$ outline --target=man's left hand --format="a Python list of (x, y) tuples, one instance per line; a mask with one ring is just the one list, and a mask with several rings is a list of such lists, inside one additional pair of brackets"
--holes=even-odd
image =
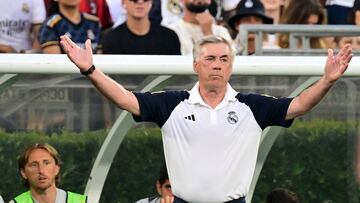
[(324, 78), (327, 82), (332, 83), (336, 82), (344, 73), (348, 67), (349, 64), (353, 55), (352, 53), (352, 49), (350, 44), (347, 44), (341, 49), (337, 55), (334, 55), (334, 53), (332, 49), (328, 49), (328, 55), (326, 63), (325, 68)]

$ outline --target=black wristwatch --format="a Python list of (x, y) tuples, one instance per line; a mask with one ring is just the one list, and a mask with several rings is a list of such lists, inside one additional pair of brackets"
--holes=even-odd
[(87, 76), (93, 73), (95, 69), (95, 66), (93, 65), (86, 71), (80, 71), (82, 75), (83, 75)]

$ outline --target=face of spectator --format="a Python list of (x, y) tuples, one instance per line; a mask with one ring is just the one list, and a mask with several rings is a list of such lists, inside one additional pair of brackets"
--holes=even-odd
[(239, 30), (239, 26), (242, 24), (263, 24), (263, 20), (260, 17), (256, 16), (244, 16), (246, 17), (242, 17), (235, 22), (235, 27), (238, 31)]
[(124, 0), (123, 2), (123, 6), (127, 12), (128, 17), (131, 17), (135, 19), (142, 19), (147, 18), (151, 8), (152, 2), (151, 4), (151, 0)]
[(194, 63), (193, 70), (198, 74), (199, 82), (208, 89), (225, 87), (230, 78), (232, 71), (232, 61), (231, 48), (227, 44), (223, 43), (209, 43), (205, 44), (201, 47), (199, 55)]
[(261, 1), (263, 4), (266, 11), (272, 11), (280, 9), (281, 5), (283, 4), (282, 0), (261, 0)]
[(80, 4), (80, 0), (58, 0), (59, 5), (61, 5), (65, 7), (76, 7)]
[(348, 36), (350, 37), (343, 37), (339, 40), (338, 45), (340, 49), (346, 45), (346, 44), (350, 44), (353, 49), (360, 49), (360, 37), (354, 37)]
[(187, 10), (194, 13), (201, 13), (205, 11), (209, 8), (211, 1), (212, 0), (184, 0), (184, 4)]
[(360, 10), (356, 10), (358, 11), (355, 11), (355, 25), (360, 25)]
[[(236, 28), (238, 32), (239, 30), (239, 28), (241, 24), (263, 24), (263, 20), (260, 17), (256, 16), (246, 16), (241, 18), (235, 22), (235, 28)], [(249, 33), (248, 35), (248, 39), (253, 40), (251, 39), (255, 39), (255, 34), (253, 33)]]
[(319, 16), (314, 14), (311, 14), (308, 19), (307, 22), (309, 24), (313, 24), (311, 25), (318, 24), (319, 18)]
[(25, 166), (23, 170), (21, 170), (21, 174), (24, 179), (28, 180), (30, 187), (36, 190), (45, 190), (51, 187), (55, 187), (55, 181), (56, 177), (60, 170), (60, 167), (56, 164), (55, 160), (46, 150), (42, 149), (34, 149), (31, 153)]
[(167, 180), (161, 185), (158, 181), (156, 185), (157, 186), (157, 190), (160, 196), (164, 198), (167, 196), (172, 197), (173, 197), (173, 192), (172, 194), (171, 186), (169, 180)]

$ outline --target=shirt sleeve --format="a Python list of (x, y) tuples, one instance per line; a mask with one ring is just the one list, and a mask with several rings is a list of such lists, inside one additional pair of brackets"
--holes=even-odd
[(40, 30), (39, 39), (39, 40), (41, 47), (42, 48), (53, 45), (59, 45), (59, 37), (55, 29), (48, 26), (47, 25), (46, 21), (42, 26)]
[(32, 24), (39, 24), (43, 23), (46, 17), (46, 13), (45, 4), (43, 0), (33, 0), (32, 10), (33, 8), (32, 17)]
[(294, 119), (286, 120), (286, 116), (288, 108), (293, 98), (278, 98), (267, 96), (254, 94), (244, 95), (239, 94), (237, 97), (241, 103), (242, 102), (248, 105), (253, 113), (256, 120), (261, 128), (264, 129), (269, 126), (275, 126), (290, 127)]
[(148, 92), (144, 93), (134, 93), (139, 103), (140, 111), (140, 116), (133, 115), (134, 121), (139, 122), (144, 121), (156, 123), (159, 127), (162, 127), (169, 117), (172, 112), (178, 104), (189, 96), (189, 93), (185, 91), (173, 91), (169, 92), (162, 92), (152, 93)]

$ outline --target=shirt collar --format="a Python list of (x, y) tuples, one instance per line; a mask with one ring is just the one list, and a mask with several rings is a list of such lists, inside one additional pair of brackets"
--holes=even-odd
[[(200, 104), (206, 106), (208, 106), (203, 100), (200, 95), (199, 88), (199, 83), (198, 81), (195, 85), (189, 92), (190, 95), (188, 101), (191, 104)], [(231, 86), (228, 82), (227, 85), (227, 89), (224, 98), (220, 104), (216, 107), (216, 109), (220, 108), (226, 104), (228, 102), (235, 102), (237, 93)]]

